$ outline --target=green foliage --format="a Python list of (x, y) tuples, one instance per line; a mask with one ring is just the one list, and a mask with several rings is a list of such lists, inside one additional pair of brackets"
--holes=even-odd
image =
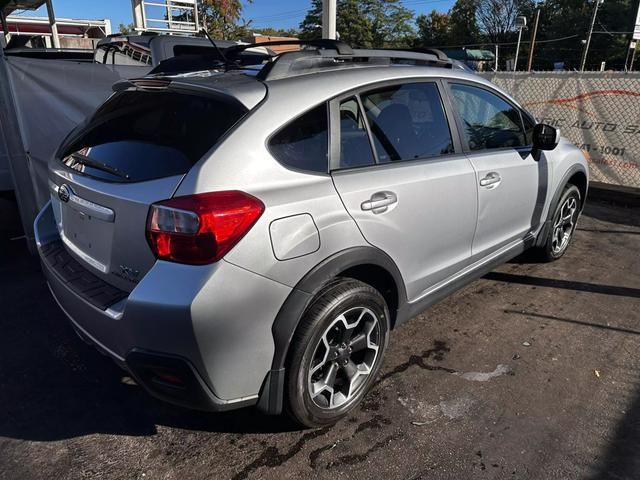
[[(243, 6), (241, 0), (200, 0), (198, 3), (198, 11), (201, 23), (212, 38), (223, 39), (239, 39), (245, 37), (250, 34), (251, 21), (245, 22), (241, 17)], [(254, 0), (246, 0), (249, 4)]]
[(135, 25), (132, 23), (128, 24), (128, 25), (120, 23), (118, 29), (119, 33), (126, 35), (135, 34)]
[(477, 43), (481, 41), (477, 20), (477, 0), (457, 0), (448, 13), (440, 13), (435, 10), (426, 15), (420, 15), (416, 20), (418, 35), (415, 42), (416, 46), (428, 47), (465, 45)]
[[(555, 39), (576, 35), (563, 41), (537, 44), (535, 53), (534, 68), (550, 69), (554, 62), (565, 62), (566, 68), (579, 68), (584, 46), (581, 41), (586, 40), (595, 4), (593, 0), (588, 2), (581, 0), (547, 0), (541, 7), (540, 23), (537, 40)], [(606, 0), (599, 9), (586, 64), (586, 70), (599, 69), (601, 61), (606, 61), (608, 68), (623, 69), (630, 38), (629, 34), (621, 34), (617, 32), (628, 32), (632, 30), (638, 6), (637, 0)]]
[(450, 19), (450, 31), (449, 44), (458, 45), (472, 44), (478, 42), (480, 38), (479, 28), (477, 22), (477, 8), (478, 0), (457, 0), (453, 6), (449, 13)]
[(451, 16), (446, 13), (440, 13), (433, 9), (429, 14), (423, 14), (418, 16), (416, 20), (418, 35), (415, 41), (415, 45), (419, 47), (424, 47), (447, 46), (452, 40)]
[[(337, 0), (337, 30), (342, 40), (355, 46), (366, 47), (381, 47), (406, 46), (410, 44), (414, 33), (412, 23), (413, 13), (402, 5), (401, 0)], [(304, 39), (314, 39), (321, 38), (322, 32), (322, 0), (313, 0), (311, 7), (300, 25), (300, 37)]]

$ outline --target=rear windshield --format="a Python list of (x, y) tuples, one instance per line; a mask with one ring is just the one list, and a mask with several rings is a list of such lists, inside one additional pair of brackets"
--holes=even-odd
[(70, 144), (63, 149), (62, 162), (70, 168), (96, 178), (116, 182), (137, 182), (186, 173), (246, 112), (245, 108), (231, 100), (163, 91), (157, 92), (123, 91), (114, 95), (90, 118), (88, 123), (72, 135)]

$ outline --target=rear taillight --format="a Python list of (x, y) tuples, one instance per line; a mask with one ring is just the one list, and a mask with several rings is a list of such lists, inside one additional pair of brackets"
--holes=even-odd
[(180, 263), (200, 265), (218, 261), (248, 232), (264, 211), (263, 203), (251, 195), (238, 191), (223, 191), (178, 197), (152, 205), (147, 220), (147, 237), (150, 245), (157, 258)]

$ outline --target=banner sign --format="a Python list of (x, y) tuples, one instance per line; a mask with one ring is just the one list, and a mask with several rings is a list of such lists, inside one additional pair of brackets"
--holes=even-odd
[(589, 161), (591, 180), (618, 185), (640, 188), (640, 73), (604, 73), (600, 74), (568, 72), (548, 73), (505, 73), (486, 73), (482, 75), (510, 94), (540, 122), (558, 127), (563, 135), (581, 148)]

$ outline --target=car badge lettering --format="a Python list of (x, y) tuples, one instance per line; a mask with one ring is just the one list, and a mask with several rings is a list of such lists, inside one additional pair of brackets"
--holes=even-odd
[(73, 192), (69, 186), (65, 184), (64, 184), (59, 187), (57, 194), (58, 193), (59, 198), (62, 202), (67, 203), (69, 200)]

